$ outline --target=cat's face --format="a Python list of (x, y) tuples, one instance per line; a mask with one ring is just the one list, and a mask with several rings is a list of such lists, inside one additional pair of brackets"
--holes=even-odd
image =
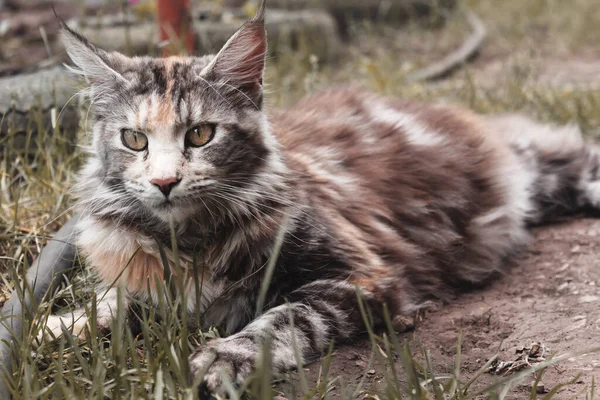
[(67, 50), (79, 71), (90, 83), (90, 96), (94, 113), (93, 144), (97, 167), (103, 176), (103, 183), (113, 196), (147, 210), (164, 221), (173, 216), (178, 221), (194, 213), (203, 203), (203, 196), (246, 186), (266, 167), (274, 146), (262, 109), (262, 81), (266, 48), (264, 24), (261, 17), (250, 21), (242, 27), (216, 56), (196, 57), (174, 57), (159, 59), (144, 57), (129, 58), (117, 53), (108, 53), (96, 48), (72, 31), (65, 32)]

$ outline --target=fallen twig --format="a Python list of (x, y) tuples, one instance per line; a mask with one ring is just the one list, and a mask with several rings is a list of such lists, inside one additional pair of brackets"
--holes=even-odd
[(467, 19), (472, 29), (472, 33), (462, 45), (456, 50), (440, 61), (421, 69), (407, 75), (407, 80), (412, 82), (417, 81), (433, 80), (442, 78), (448, 75), (456, 69), (474, 57), (481, 47), (487, 35), (487, 31), (484, 24), (478, 16), (467, 9), (466, 13)]
[(516, 353), (520, 355), (515, 360), (507, 361), (502, 361), (498, 359), (489, 366), (488, 372), (493, 374), (507, 376), (514, 372), (519, 371), (527, 367), (531, 368), (540, 363), (546, 361), (545, 357), (547, 349), (543, 344), (535, 342), (529, 347), (524, 347), (516, 350)]

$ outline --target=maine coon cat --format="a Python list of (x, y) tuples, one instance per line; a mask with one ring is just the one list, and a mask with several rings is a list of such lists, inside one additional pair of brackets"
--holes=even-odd
[[(585, 143), (575, 127), (553, 128), (516, 115), (482, 117), (460, 108), (387, 98), (356, 89), (342, 88), (310, 96), (286, 111), (267, 110), (263, 103), (263, 74), (267, 49), (263, 3), (256, 16), (240, 28), (218, 54), (201, 57), (133, 58), (100, 50), (65, 25), (65, 43), (76, 72), (87, 78), (93, 114), (93, 146), (78, 187), (79, 201), (78, 248), (107, 287), (117, 282), (98, 305), (98, 327), (108, 327), (117, 301), (115, 285), (125, 289), (128, 296), (157, 301), (153, 283), (164, 279), (157, 242), (169, 250), (171, 220), (176, 230), (178, 251), (189, 273), (192, 260), (197, 258), (204, 281), (199, 310), (190, 301), (189, 312), (200, 313), (205, 326), (219, 326), (231, 336), (212, 341), (195, 351), (189, 361), (194, 374), (207, 369), (203, 384), (209, 391), (222, 391), (219, 369), (224, 368), (238, 384), (251, 373), (262, 342), (270, 336), (275, 375), (297, 366), (291, 344), (294, 334), (304, 363), (316, 358), (331, 345), (355, 337), (365, 330), (357, 304), (357, 286), (376, 323), (382, 323), (384, 303), (393, 316), (411, 315), (431, 299), (447, 299), (458, 289), (479, 285), (499, 274), (528, 239), (527, 227), (560, 213), (587, 206), (600, 207), (599, 148)], [(264, 273), (281, 227), (285, 229), (263, 313), (255, 319), (255, 308)], [(72, 316), (51, 316), (47, 328), (60, 334), (60, 323), (72, 324)], [(77, 317), (72, 329), (79, 335), (88, 320)], [(196, 299), (192, 278), (185, 283), (188, 299)]]

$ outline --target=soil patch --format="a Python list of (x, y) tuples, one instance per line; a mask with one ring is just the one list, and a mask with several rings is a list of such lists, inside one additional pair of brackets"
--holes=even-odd
[[(437, 375), (450, 374), (454, 367), (458, 334), (462, 331), (461, 373), (465, 382), (477, 371), (500, 349), (499, 359), (505, 361), (516, 360), (520, 354), (516, 352), (537, 342), (546, 346), (546, 355), (582, 351), (600, 344), (600, 261), (597, 256), (600, 249), (600, 220), (586, 217), (565, 219), (550, 226), (535, 228), (534, 233), (535, 242), (508, 274), (485, 289), (464, 294), (451, 303), (426, 312), (418, 322), (415, 331), (401, 335), (402, 340), (408, 340), (416, 360), (422, 360), (423, 349), (429, 349)], [(542, 382), (547, 391), (559, 383), (566, 382), (581, 374), (575, 385), (571, 385), (560, 391), (556, 399), (569, 399), (591, 382), (593, 376), (600, 377), (600, 354), (596, 353), (569, 359), (548, 369), (543, 376)], [(357, 384), (364, 376), (371, 349), (370, 343), (366, 339), (355, 344), (338, 348), (331, 363), (330, 377), (343, 376), (347, 385)], [(385, 386), (379, 369), (366, 374), (366, 387), (383, 390)], [(511, 398), (520, 399), (529, 396), (531, 377), (512, 390)], [(321, 372), (319, 362), (306, 367), (308, 378), (316, 383)], [(499, 376), (484, 374), (474, 387), (480, 387), (494, 382)], [(395, 362), (401, 371), (399, 361)]]

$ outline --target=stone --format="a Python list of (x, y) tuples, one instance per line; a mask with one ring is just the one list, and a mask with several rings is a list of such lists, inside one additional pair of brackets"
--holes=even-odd
[(600, 301), (600, 296), (592, 295), (584, 295), (586, 296), (582, 296), (579, 300), (580, 303), (591, 303), (595, 302)]
[(395, 331), (399, 333), (402, 333), (414, 330), (415, 328), (415, 318), (411, 316), (397, 315), (392, 319), (392, 325)]

